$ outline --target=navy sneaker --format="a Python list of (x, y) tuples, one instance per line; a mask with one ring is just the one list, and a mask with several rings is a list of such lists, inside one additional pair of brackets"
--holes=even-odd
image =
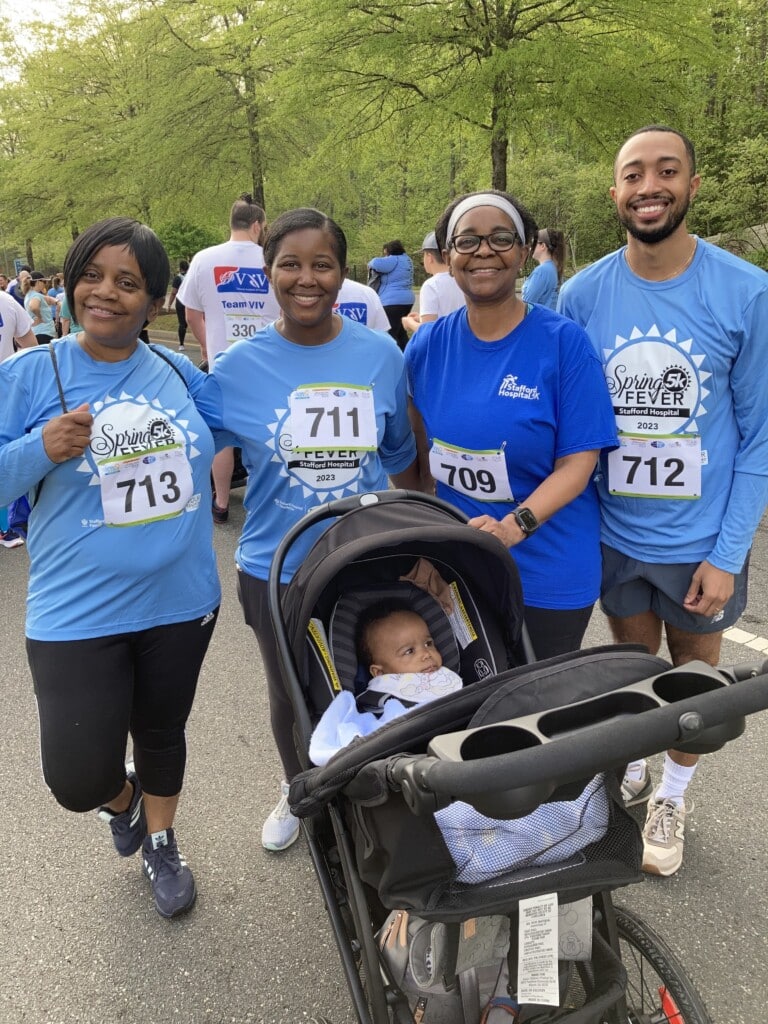
[(173, 829), (169, 829), (147, 835), (143, 842), (143, 869), (152, 886), (157, 912), (165, 918), (171, 918), (187, 911), (193, 906), (196, 898), (196, 889), (193, 875), (178, 850)]
[(134, 790), (130, 805), (124, 812), (116, 813), (108, 807), (101, 807), (98, 812), (98, 816), (110, 825), (115, 848), (121, 856), (126, 857), (135, 854), (140, 847), (147, 833), (147, 827), (142, 795), (142, 789), (137, 775), (133, 772), (129, 772), (126, 779), (133, 784)]

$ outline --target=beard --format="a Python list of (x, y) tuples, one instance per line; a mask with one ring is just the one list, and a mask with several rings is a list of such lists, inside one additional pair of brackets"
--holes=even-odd
[(645, 244), (658, 244), (673, 234), (685, 219), (690, 205), (690, 200), (687, 196), (680, 206), (673, 209), (666, 223), (658, 227), (647, 229), (637, 225), (627, 216), (618, 215), (622, 225), (632, 237)]

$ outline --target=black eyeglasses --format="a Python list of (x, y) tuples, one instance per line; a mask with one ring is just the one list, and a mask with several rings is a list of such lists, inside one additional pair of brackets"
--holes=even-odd
[(493, 252), (504, 252), (513, 248), (520, 240), (518, 235), (515, 231), (499, 230), (487, 235), (471, 234), (470, 233), (456, 235), (448, 242), (449, 248), (453, 247), (459, 254), (470, 254), (476, 252), (485, 240)]

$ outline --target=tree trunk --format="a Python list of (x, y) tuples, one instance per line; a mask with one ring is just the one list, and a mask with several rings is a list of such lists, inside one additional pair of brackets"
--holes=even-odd
[(250, 173), (252, 181), (252, 194), (255, 202), (265, 209), (264, 171), (258, 122), (258, 103), (256, 95), (256, 84), (252, 74), (248, 73), (244, 75), (244, 82), (246, 118), (250, 167)]
[(32, 238), (26, 238), (26, 263), (30, 268), (34, 269), (35, 266), (34, 261), (33, 249), (32, 242)]
[(497, 78), (494, 83), (491, 116), (491, 150), (492, 188), (505, 192), (507, 188), (507, 162), (509, 143), (506, 113), (507, 98), (505, 92), (503, 79)]

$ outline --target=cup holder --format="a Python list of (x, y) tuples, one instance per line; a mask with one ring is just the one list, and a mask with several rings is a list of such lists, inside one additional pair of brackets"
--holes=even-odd
[(541, 741), (532, 733), (527, 730), (503, 724), (482, 727), (470, 733), (460, 745), (460, 758), (464, 761), (474, 761), (512, 752), (527, 749), (541, 745)]
[(705, 675), (699, 672), (690, 672), (678, 669), (673, 672), (666, 673), (658, 677), (653, 681), (652, 688), (655, 694), (662, 700), (670, 705), (701, 694), (724, 688), (727, 684), (722, 678)]
[(577, 731), (581, 728), (638, 714), (659, 707), (658, 702), (650, 695), (638, 692), (624, 692), (618, 691), (572, 705), (562, 707), (541, 716), (538, 722), (538, 730), (549, 739)]

